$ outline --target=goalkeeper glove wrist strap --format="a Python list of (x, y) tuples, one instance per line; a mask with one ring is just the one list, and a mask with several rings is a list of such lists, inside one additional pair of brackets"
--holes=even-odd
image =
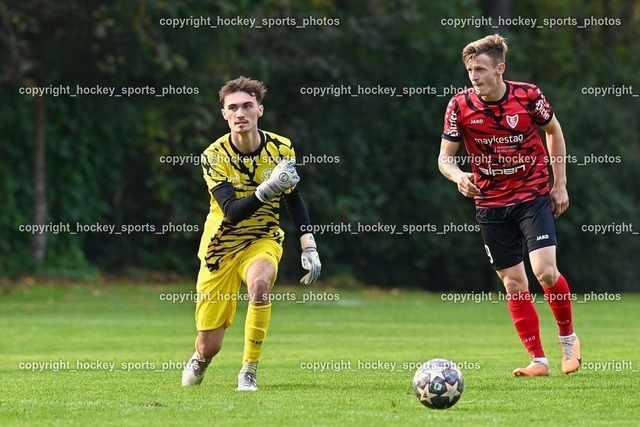
[(315, 239), (312, 233), (305, 233), (300, 237), (301, 247), (303, 251), (309, 248), (317, 249), (317, 247)]

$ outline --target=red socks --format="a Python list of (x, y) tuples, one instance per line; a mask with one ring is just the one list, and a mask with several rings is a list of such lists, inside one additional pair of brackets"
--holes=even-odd
[(508, 306), (516, 329), (525, 347), (533, 358), (540, 358), (545, 357), (540, 337), (539, 326), (539, 318), (531, 298), (529, 290), (518, 294), (509, 295)]
[(561, 274), (555, 285), (550, 288), (543, 286), (545, 297), (549, 304), (559, 327), (559, 336), (567, 336), (572, 334), (574, 330), (572, 322), (571, 299), (572, 298), (567, 281)]
[[(509, 296), (508, 305), (513, 321), (515, 327), (525, 347), (533, 358), (545, 357), (540, 337), (539, 324), (539, 319), (529, 291)], [(559, 336), (569, 336), (574, 332), (572, 320), (571, 303), (571, 295), (567, 281), (561, 274), (558, 280), (554, 286), (549, 288), (543, 286), (545, 297), (549, 304), (559, 327)]]

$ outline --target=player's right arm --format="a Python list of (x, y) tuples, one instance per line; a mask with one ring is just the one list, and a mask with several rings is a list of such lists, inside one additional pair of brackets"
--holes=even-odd
[(218, 185), (211, 190), (211, 193), (221, 208), (225, 218), (234, 225), (243, 220), (248, 218), (262, 206), (263, 202), (256, 197), (255, 193), (238, 199), (231, 183), (225, 182)]
[(457, 159), (456, 154), (459, 148), (459, 143), (450, 141), (442, 137), (440, 151), (438, 159), (438, 167), (441, 173), (448, 179), (457, 184), (458, 191), (466, 197), (474, 197), (480, 193), (479, 189), (475, 186), (473, 174), (462, 171), (457, 163)]
[(236, 224), (252, 215), (267, 201), (280, 195), (283, 191), (293, 187), (300, 181), (295, 169), (295, 161), (283, 161), (275, 167), (269, 178), (259, 185), (254, 193), (246, 197), (238, 198), (226, 172), (225, 167), (231, 162), (225, 161), (215, 161), (223, 156), (215, 151), (205, 152), (201, 160), (204, 177), (211, 194), (220, 207), (226, 219), (233, 224)]
[(201, 165), (204, 179), (207, 185), (209, 192), (220, 207), (224, 215), (230, 222), (235, 224), (247, 218), (257, 211), (263, 203), (253, 194), (249, 196), (238, 199), (230, 180), (227, 168), (231, 163), (231, 155), (224, 152), (224, 149), (219, 146), (216, 140), (201, 156)]
[(461, 170), (458, 164), (456, 155), (458, 151), (462, 136), (461, 111), (455, 95), (449, 102), (445, 113), (444, 122), (444, 129), (442, 135), (440, 151), (438, 158), (438, 167), (441, 173), (448, 179), (457, 184), (459, 192), (466, 197), (473, 197), (481, 193), (474, 183), (474, 177), (472, 173), (467, 173)]

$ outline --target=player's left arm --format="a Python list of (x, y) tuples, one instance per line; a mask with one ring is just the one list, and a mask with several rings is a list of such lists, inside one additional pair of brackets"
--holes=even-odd
[[(288, 213), (295, 226), (296, 232), (300, 240), (302, 250), (301, 257), (302, 268), (309, 271), (300, 281), (301, 284), (312, 284), (319, 278), (321, 271), (321, 264), (314, 235), (312, 233), (312, 227), (309, 215), (303, 197), (296, 185), (282, 192)], [(287, 145), (282, 147), (279, 153), (281, 158), (295, 161), (296, 156), (295, 151), (289, 140)]]
[(555, 115), (553, 115), (550, 121), (542, 127), (546, 134), (547, 147), (551, 165), (553, 177), (553, 184), (550, 195), (551, 201), (551, 208), (556, 219), (569, 207), (569, 198), (567, 188), (566, 163), (566, 145), (561, 126)]
[(302, 247), (301, 261), (302, 267), (309, 272), (299, 282), (307, 285), (315, 282), (319, 278), (321, 271), (321, 264), (315, 239), (311, 232), (312, 228), (308, 212), (301, 193), (298, 188), (294, 188), (292, 191), (284, 193), (285, 204), (288, 212), (295, 226)]

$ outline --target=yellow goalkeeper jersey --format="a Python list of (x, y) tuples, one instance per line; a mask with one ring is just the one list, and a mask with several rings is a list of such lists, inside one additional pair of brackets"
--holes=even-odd
[[(295, 160), (295, 153), (290, 140), (274, 133), (259, 130), (261, 141), (260, 147), (254, 153), (242, 154), (231, 142), (230, 133), (222, 136), (208, 147), (202, 154), (201, 161), (204, 177), (211, 197), (209, 210), (199, 248), (198, 257), (207, 264), (211, 271), (216, 271), (227, 256), (232, 258), (258, 238), (270, 238), (282, 244), (285, 235), (280, 226), (280, 197), (267, 201), (250, 217), (234, 224), (225, 218), (222, 208), (214, 198), (212, 190), (219, 184), (228, 183), (232, 185), (238, 199), (252, 195), (258, 186), (269, 177), (274, 167), (282, 160)], [(288, 189), (287, 193), (294, 189)]]

